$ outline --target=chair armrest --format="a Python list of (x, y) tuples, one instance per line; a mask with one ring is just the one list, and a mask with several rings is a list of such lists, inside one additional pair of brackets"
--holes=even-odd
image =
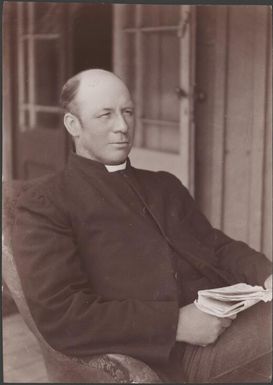
[(117, 354), (108, 354), (107, 356), (111, 361), (115, 365), (120, 365), (125, 373), (126, 370), (127, 379), (126, 377), (125, 381), (131, 383), (162, 383), (162, 382), (158, 375), (148, 365), (141, 361), (136, 359), (129, 356)]
[(59, 355), (56, 351), (54, 355), (43, 352), (49, 380), (53, 382), (72, 383), (162, 383), (162, 382), (158, 375), (146, 364), (138, 360), (128, 356), (117, 354), (111, 354), (99, 355), (86, 359), (75, 358)]

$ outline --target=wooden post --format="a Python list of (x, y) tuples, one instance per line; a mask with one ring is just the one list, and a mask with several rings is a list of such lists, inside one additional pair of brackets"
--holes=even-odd
[(181, 24), (179, 32), (179, 36), (181, 40), (180, 51), (182, 66), (180, 63), (180, 87), (186, 96), (181, 98), (180, 107), (180, 149), (182, 168), (186, 172), (182, 176), (183, 183), (187, 186), (192, 194), (194, 194), (194, 128), (193, 111), (194, 89), (194, 53), (193, 49), (194, 43), (193, 41), (195, 28), (195, 10), (193, 6), (182, 5), (181, 8)]
[(15, 7), (14, 4), (5, 2), (3, 5), (3, 73), (3, 151), (2, 155), (3, 165), (3, 169), (2, 180), (8, 180), (12, 179), (13, 175), (12, 170), (13, 164), (12, 160), (13, 152), (12, 142), (11, 105), (11, 53), (11, 33), (10, 28), (11, 22), (10, 18), (11, 6)]
[(265, 138), (265, 124), (266, 102), (266, 86), (267, 38), (267, 32), (266, 34), (268, 20), (267, 15), (267, 7), (258, 6), (255, 12), (255, 25), (253, 57), (253, 83), (252, 106), (253, 115), (252, 118), (252, 134), (251, 157), (250, 186), (250, 190), (249, 205), (248, 209), (249, 213), (249, 223), (248, 240), (251, 246), (260, 250), (262, 245), (262, 215), (263, 197), (264, 160)]
[(226, 117), (225, 119), (226, 111), (227, 64), (228, 56), (228, 46), (227, 42), (228, 22), (228, 6), (222, 6), (217, 9), (216, 16), (215, 67), (214, 94), (213, 124), (212, 169), (212, 194), (213, 200), (211, 216), (211, 220), (214, 226), (220, 229), (223, 227), (223, 210), (224, 188), (224, 169), (225, 157), (224, 153), (225, 143)]

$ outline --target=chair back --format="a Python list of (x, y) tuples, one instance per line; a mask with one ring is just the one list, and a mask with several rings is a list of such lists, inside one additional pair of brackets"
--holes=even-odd
[(13, 255), (11, 239), (12, 231), (15, 221), (15, 213), (17, 201), (21, 193), (36, 184), (45, 179), (47, 177), (43, 177), (27, 181), (22, 181), (16, 180), (3, 183), (2, 220), (2, 270), (3, 278), (20, 313), (25, 322), (38, 341), (42, 351), (49, 379), (55, 382), (81, 382), (82, 378), (82, 366), (79, 371), (79, 363), (81, 367), (81, 359), (66, 356), (52, 348), (43, 337), (39, 331), (32, 316), (26, 300), (23, 291)]
[(2, 193), (2, 208), (2, 270), (3, 278), (19, 311), (28, 327), (36, 337), (41, 348), (49, 380), (52, 382), (69, 383), (93, 383), (150, 382), (160, 382), (159, 377), (144, 363), (131, 357), (117, 354), (106, 354), (83, 358), (69, 357), (55, 350), (48, 344), (39, 331), (32, 316), (23, 292), (13, 255), (11, 239), (13, 227), (16, 219), (15, 214), (17, 201), (21, 193), (36, 184), (48, 178), (48, 176), (27, 181), (22, 181), (16, 180), (3, 183)]
[[(47, 345), (45, 341), (39, 332), (33, 319), (26, 301), (24, 295), (15, 263), (12, 250), (11, 237), (13, 226), (15, 222), (15, 210), (18, 198), (22, 192), (26, 190), (34, 184), (36, 180), (30, 181), (19, 181), (5, 182), (3, 183), (2, 220), (2, 270), (3, 278), (20, 313), (31, 331), (35, 334), (39, 341), (45, 343)], [(48, 349), (51, 349), (48, 344)]]

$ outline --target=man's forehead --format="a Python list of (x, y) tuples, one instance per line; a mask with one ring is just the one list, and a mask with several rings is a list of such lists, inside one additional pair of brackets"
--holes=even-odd
[(101, 87), (109, 85), (117, 85), (121, 86), (126, 87), (124, 83), (117, 76), (110, 72), (102, 70), (90, 70), (82, 73), (80, 77), (80, 83), (82, 87), (86, 87), (87, 89), (101, 86)]
[(133, 104), (131, 98), (129, 91), (125, 84), (118, 78), (114, 76), (99, 76), (93, 75), (91, 76), (85, 76), (81, 77), (80, 86), (79, 84), (78, 101), (81, 103), (87, 100), (94, 100), (98, 103), (100, 100), (104, 104), (110, 103), (114, 100), (120, 100), (127, 103)]
[(91, 88), (99, 86), (101, 84), (102, 84), (103, 79), (97, 76), (98, 77), (93, 76), (89, 76), (89, 77), (86, 76), (81, 78), (81, 85), (85, 86), (87, 88)]

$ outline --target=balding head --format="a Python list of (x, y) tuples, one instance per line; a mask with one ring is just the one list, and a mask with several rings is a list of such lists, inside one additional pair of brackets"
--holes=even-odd
[(63, 108), (65, 112), (69, 112), (74, 114), (79, 117), (80, 113), (79, 109), (80, 105), (80, 100), (78, 100), (79, 93), (80, 94), (92, 89), (93, 89), (95, 92), (98, 86), (102, 85), (118, 84), (128, 90), (126, 86), (118, 76), (111, 72), (101, 69), (88, 69), (77, 74), (67, 80), (63, 87), (61, 94), (60, 101)]
[(65, 110), (64, 123), (66, 128), (74, 140), (76, 151), (79, 155), (95, 160), (105, 164), (118, 164), (126, 159), (133, 143), (134, 131), (134, 107), (128, 89), (121, 79), (112, 73), (101, 69), (91, 69), (80, 73), (68, 80), (63, 89), (62, 96), (62, 104)]

